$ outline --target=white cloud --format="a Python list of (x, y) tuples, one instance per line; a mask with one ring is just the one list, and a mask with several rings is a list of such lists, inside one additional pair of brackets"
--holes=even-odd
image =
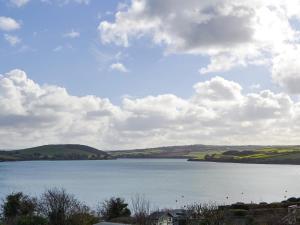
[(13, 18), (0, 16), (0, 30), (6, 31), (10, 31), (18, 29), (22, 26), (15, 20)]
[(20, 43), (21, 43), (21, 39), (17, 36), (14, 35), (4, 34), (4, 38), (11, 46), (15, 46)]
[(63, 48), (64, 47), (60, 45), (56, 47), (52, 50), (55, 52), (58, 52), (62, 50)]
[(71, 31), (64, 34), (63, 33), (63, 37), (72, 38), (76, 38), (80, 37), (80, 32), (73, 30), (71, 30)]
[(299, 85), (300, 81), (300, 45), (298, 45), (293, 47), (287, 48), (275, 57), (274, 57), (273, 61), (272, 76), (273, 80), (288, 91), (289, 93), (294, 94), (298, 94), (300, 93), (300, 89)]
[(128, 69), (121, 63), (114, 63), (110, 65), (110, 69), (113, 70), (120, 72), (126, 73), (127, 71), (128, 73)]
[(155, 43), (161, 43), (165, 44), (168, 52), (179, 52), (199, 54), (214, 54), (229, 52), (233, 49), (242, 51), (246, 51), (254, 43), (259, 45), (259, 47), (267, 47), (273, 42), (279, 43), (280, 42), (293, 39), (295, 34), (288, 21), (286, 16), (287, 10), (284, 6), (289, 4), (280, 4), (280, 1), (249, 1), (245, 0), (241, 1), (227, 0), (201, 1), (191, 0), (183, 2), (179, 0), (168, 0), (164, 1), (154, 0), (133, 0), (129, 7), (124, 7), (115, 14), (115, 22), (111, 23), (106, 21), (101, 22), (99, 26), (103, 43), (109, 43), (114, 42), (119, 45), (128, 46), (131, 38), (138, 38), (144, 35), (151, 35)]
[(172, 94), (165, 94), (154, 96), (146, 96), (142, 98), (124, 97), (121, 106), (113, 105), (109, 100), (94, 96), (86, 96), (80, 97), (69, 94), (65, 88), (52, 85), (39, 85), (28, 78), (24, 71), (14, 70), (0, 77), (0, 145), (4, 148), (13, 148), (52, 143), (78, 143), (91, 145), (103, 149), (119, 149), (184, 144), (194, 144), (199, 143), (210, 144), (297, 144), (300, 140), (300, 102), (295, 102), (285, 93), (275, 93), (269, 90), (243, 94), (240, 84), (217, 77), (194, 85), (194, 94), (189, 98), (181, 98)]
[(256, 83), (257, 84), (254, 84), (250, 85), (250, 89), (256, 90), (261, 88), (261, 85)]
[[(287, 54), (292, 58), (293, 49), (300, 45), (300, 31), (294, 24), (300, 22), (300, 2), (296, 0), (287, 1), (281, 0), (276, 1), (268, 0), (205, 0), (201, 1), (195, 0), (182, 1), (178, 0), (132, 0), (129, 5), (117, 9), (114, 21), (102, 21), (98, 27), (102, 43), (106, 44), (113, 43), (120, 46), (127, 47), (136, 39), (147, 37), (154, 43), (162, 46), (167, 54), (190, 54), (209, 57), (209, 64), (198, 70), (202, 74), (227, 71), (237, 66), (260, 65), (272, 67), (274, 81), (284, 87), (290, 92), (300, 94), (296, 87), (291, 88), (291, 84), (295, 86), (298, 75), (279, 71), (288, 64), (279, 65), (289, 60), (280, 60), (283, 54)], [(293, 68), (297, 71), (294, 67), (300, 63), (296, 62)]]
[(21, 7), (27, 4), (27, 2), (28, 4), (30, 0), (10, 0), (10, 3), (18, 7)]
[(73, 47), (71, 44), (66, 44), (64, 45), (59, 45), (52, 49), (53, 52), (60, 52), (60, 51), (69, 49), (70, 50), (71, 49), (72, 51)]

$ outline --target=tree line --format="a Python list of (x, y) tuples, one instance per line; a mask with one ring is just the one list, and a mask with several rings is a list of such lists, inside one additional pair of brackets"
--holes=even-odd
[[(98, 207), (94, 210), (78, 200), (74, 195), (67, 193), (65, 189), (52, 188), (47, 190), (39, 197), (32, 197), (21, 192), (8, 194), (1, 204), (0, 211), (0, 225), (93, 225), (101, 221), (118, 222), (127, 224), (144, 225), (150, 225), (159, 223), (153, 215), (160, 215), (171, 212), (173, 209), (152, 210), (150, 203), (143, 195), (136, 195), (131, 199), (130, 206), (123, 198), (113, 197), (98, 204)], [(282, 219), (286, 215), (288, 206), (298, 204), (300, 205), (300, 198), (290, 198), (286, 200), (278, 203), (264, 203), (254, 204), (236, 203), (231, 205), (221, 206), (214, 204), (204, 204), (196, 203), (185, 206), (181, 209), (185, 211), (184, 220), (177, 224), (182, 225), (225, 225), (240, 224), (243, 220), (243, 224), (252, 225), (282, 225)]]
[(150, 214), (150, 203), (142, 195), (137, 195), (131, 199), (132, 209), (130, 210), (128, 205), (123, 198), (113, 197), (102, 202), (98, 206), (95, 211), (83, 203), (76, 199), (74, 195), (67, 193), (65, 189), (54, 188), (47, 190), (38, 198), (27, 195), (21, 192), (9, 194), (2, 202), (0, 210), (0, 225), (92, 225), (102, 221), (121, 222), (135, 224), (146, 224), (146, 219)]

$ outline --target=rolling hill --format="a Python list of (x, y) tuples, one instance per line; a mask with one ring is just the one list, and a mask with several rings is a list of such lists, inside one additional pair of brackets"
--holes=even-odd
[(188, 145), (184, 146), (175, 146), (155, 148), (130, 150), (109, 152), (112, 156), (119, 158), (182, 158), (187, 159), (190, 161), (205, 161), (220, 162), (243, 163), (272, 164), (295, 164), (300, 165), (300, 146), (261, 146), (257, 145), (237, 146), (192, 145)]
[[(202, 161), (225, 162), (242, 163), (270, 164), (291, 164), (300, 165), (300, 146), (269, 146), (267, 147), (261, 147), (253, 151), (228, 151), (210, 154), (205, 155), (203, 159), (199, 159)], [(197, 161), (197, 159), (190, 159), (192, 162), (193, 160)]]
[(105, 152), (88, 146), (83, 145), (69, 144), (64, 145), (47, 145), (30, 148), (18, 150), (8, 151), (0, 151), (0, 161), (15, 161), (36, 160), (93, 160), (112, 159), (113, 157), (109, 154)]
[(129, 150), (113, 151), (108, 152), (113, 156), (120, 158), (172, 158), (199, 159), (203, 159), (205, 155), (210, 154), (216, 153), (220, 153), (231, 150), (238, 151), (246, 151), (258, 149), (263, 146), (230, 146), (208, 145), (184, 145), (182, 146), (172, 146), (152, 148), (140, 149)]
[(300, 165), (300, 146), (261, 146), (257, 145), (237, 146), (204, 145), (171, 146), (154, 148), (127, 150), (113, 151), (106, 152), (84, 145), (66, 144), (64, 145), (47, 145), (24, 149), (9, 151), (0, 151), (0, 161), (51, 160), (97, 160), (123, 158), (179, 158), (186, 159), (190, 161), (204, 161), (221, 162), (244, 163), (273, 164), (295, 164)]

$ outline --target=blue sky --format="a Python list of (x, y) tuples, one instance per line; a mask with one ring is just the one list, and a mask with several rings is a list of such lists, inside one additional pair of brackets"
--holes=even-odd
[[(207, 56), (174, 54), (165, 55), (163, 46), (153, 44), (147, 37), (135, 40), (133, 44), (129, 47), (116, 46), (112, 44), (105, 45), (100, 42), (100, 35), (97, 27), (102, 20), (114, 21), (114, 14), (118, 7), (119, 1), (92, 1), (88, 4), (80, 4), (72, 1), (68, 4), (50, 3), (45, 3), (38, 1), (32, 1), (21, 7), (17, 7), (4, 0), (1, 3), (1, 15), (11, 17), (20, 22), (22, 28), (11, 33), (18, 36), (23, 41), (15, 46), (10, 46), (2, 37), (0, 42), (1, 72), (4, 73), (12, 69), (17, 68), (24, 70), (30, 74), (30, 78), (41, 84), (56, 84), (67, 88), (69, 92), (75, 95), (84, 95), (91, 94), (109, 98), (116, 103), (120, 103), (122, 96), (127, 95), (138, 97), (168, 93), (173, 93), (186, 98), (192, 94), (192, 85), (199, 81), (207, 80), (216, 75), (222, 75), (228, 79), (234, 80), (242, 84), (246, 92), (252, 84), (260, 83), (262, 87), (273, 88), (269, 78), (269, 71), (265, 67), (257, 66), (241, 67), (225, 73), (218, 72), (204, 75), (199, 74), (198, 69), (208, 64), (209, 60)], [(110, 70), (110, 65), (121, 61), (129, 70), (128, 74)], [(68, 38), (63, 35), (73, 30), (80, 33), (79, 38)], [(115, 58), (117, 54), (121, 55), (119, 60)]]
[(241, 1), (229, 0), (163, 0), (112, 0), (108, 1), (94, 0), (0, 0), (0, 75), (0, 136), (0, 148), (15, 148), (42, 144), (65, 143), (79, 143), (107, 149), (123, 149), (154, 146), (184, 144), (298, 144), (300, 127), (300, 84), (300, 38), (299, 34), (300, 4), (298, 0), (245, 0)]

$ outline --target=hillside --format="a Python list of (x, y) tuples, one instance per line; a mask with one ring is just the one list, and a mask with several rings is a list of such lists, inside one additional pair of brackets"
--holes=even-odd
[(228, 146), (206, 145), (186, 145), (182, 146), (172, 146), (152, 148), (140, 149), (129, 150), (115, 151), (108, 152), (113, 156), (120, 158), (176, 158), (197, 159), (204, 159), (205, 155), (210, 154), (216, 153), (220, 153), (231, 150), (238, 151), (251, 151), (259, 148), (262, 146)]
[(65, 145), (47, 145), (30, 148), (18, 150), (10, 151), (0, 151), (0, 161), (13, 161), (34, 160), (92, 160), (111, 159), (112, 157), (107, 153), (91, 147), (83, 145), (67, 144)]
[(188, 145), (186, 146), (175, 146), (155, 148), (143, 149), (130, 150), (110, 152), (111, 155), (120, 158), (182, 158), (187, 159), (190, 161), (204, 161), (221, 162), (244, 163), (273, 164), (295, 164), (300, 165), (300, 146), (250, 146), (225, 146), (203, 145)]
[(37, 160), (96, 160), (120, 158), (180, 158), (187, 159), (190, 161), (204, 161), (221, 162), (244, 163), (273, 164), (296, 164), (300, 165), (300, 146), (250, 146), (252, 145), (244, 146), (195, 145), (161, 147), (155, 148), (140, 149), (105, 152), (85, 145), (65, 144), (67, 145), (47, 145), (24, 149), (11, 151), (0, 151), (0, 161), (14, 161)]
[(267, 147), (261, 147), (253, 151), (228, 151), (210, 154), (205, 155), (203, 159), (195, 159), (191, 158), (190, 161), (205, 161), (222, 162), (245, 163), (269, 164), (291, 164), (300, 165), (300, 146), (269, 146)]

